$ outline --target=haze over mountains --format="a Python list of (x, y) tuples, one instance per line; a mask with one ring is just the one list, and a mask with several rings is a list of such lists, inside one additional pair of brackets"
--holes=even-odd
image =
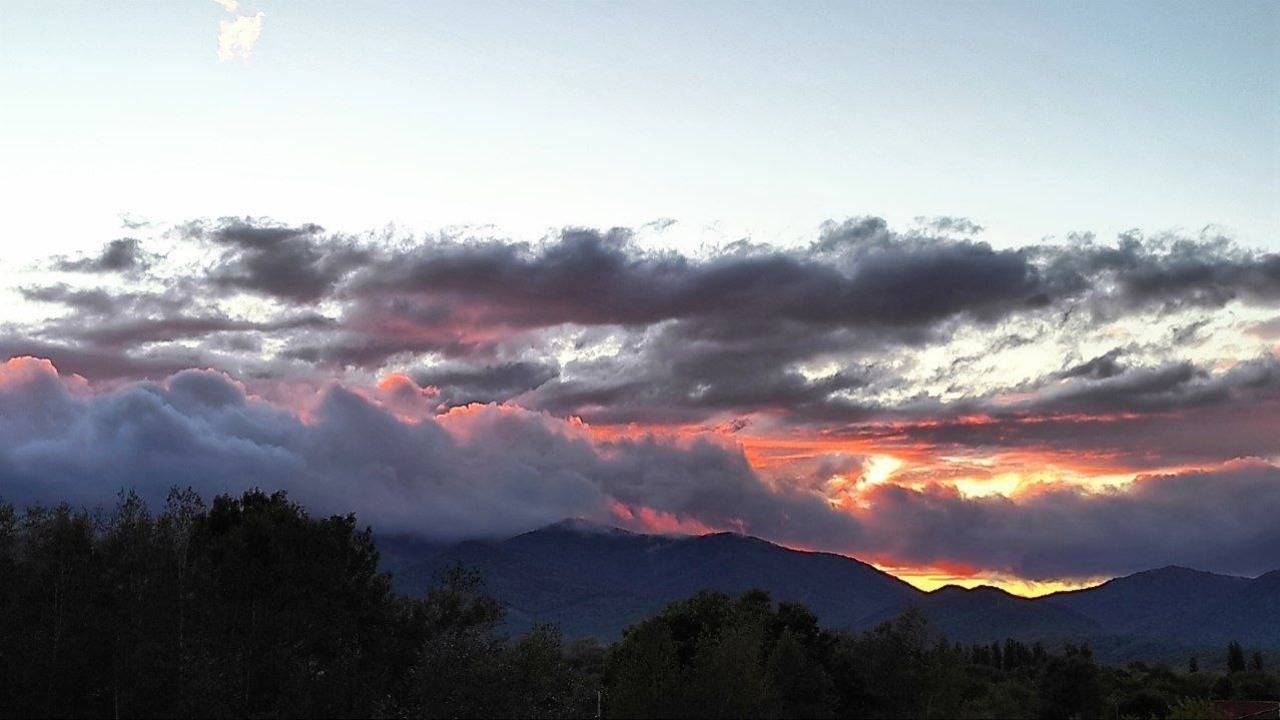
[(407, 594), (422, 594), (442, 568), (458, 563), (482, 573), (490, 591), (508, 605), (511, 630), (523, 630), (537, 622), (555, 623), (569, 637), (615, 638), (632, 623), (683, 597), (708, 589), (735, 594), (754, 588), (768, 590), (775, 599), (805, 603), (828, 627), (864, 630), (915, 605), (952, 641), (981, 642), (1015, 638), (1044, 642), (1089, 641), (1104, 659), (1173, 657), (1201, 648), (1218, 648), (1233, 639), (1257, 647), (1280, 648), (1280, 569), (1252, 579), (1169, 566), (1114, 579), (1095, 587), (1029, 599), (990, 587), (964, 589), (952, 585), (927, 593), (863, 562), (845, 556), (788, 549), (757, 538), (730, 533), (689, 536), (645, 535), (579, 520), (567, 520), (501, 541), (472, 541), (440, 546), (399, 538), (385, 538), (379, 542), (397, 590)]

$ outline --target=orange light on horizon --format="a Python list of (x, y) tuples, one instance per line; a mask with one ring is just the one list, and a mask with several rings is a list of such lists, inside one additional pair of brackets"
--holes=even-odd
[(992, 573), (973, 568), (966, 568), (962, 566), (932, 567), (905, 567), (888, 564), (870, 563), (876, 567), (902, 580), (923, 591), (930, 592), (949, 585), (970, 588), (985, 586), (994, 587), (1017, 596), (1032, 598), (1059, 592), (1095, 586), (1111, 578), (1092, 578), (1078, 581), (1044, 580), (1031, 580), (1001, 573)]

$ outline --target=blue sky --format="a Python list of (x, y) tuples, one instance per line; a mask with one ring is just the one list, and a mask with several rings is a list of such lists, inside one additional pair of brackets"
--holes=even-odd
[(11, 200), (9, 243), (71, 249), (95, 245), (116, 230), (120, 213), (172, 222), (194, 217), (254, 214), (354, 231), (395, 223), (409, 229), (491, 223), (518, 235), (564, 225), (633, 225), (670, 217), (687, 228), (780, 241), (808, 235), (825, 219), (872, 213), (901, 224), (921, 215), (963, 215), (987, 226), (986, 240), (1009, 246), (1074, 231), (1224, 227), (1247, 245), (1278, 247), (1280, 180), (1280, 6), (1273, 3), (805, 3), (352, 3), (244, 0), (237, 14), (262, 17), (261, 36), (248, 59), (218, 60), (218, 24), (233, 16), (210, 0), (106, 3), (46, 1), (2, 8), (3, 192)]

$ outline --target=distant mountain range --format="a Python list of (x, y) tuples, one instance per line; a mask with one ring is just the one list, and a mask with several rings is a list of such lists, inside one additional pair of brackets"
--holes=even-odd
[(404, 594), (423, 594), (441, 570), (456, 563), (483, 573), (488, 590), (508, 605), (510, 629), (520, 632), (536, 622), (554, 622), (566, 636), (615, 640), (627, 626), (705, 588), (735, 594), (754, 588), (768, 590), (774, 599), (805, 603), (827, 627), (864, 630), (915, 605), (951, 640), (988, 643), (1009, 637), (1051, 643), (1088, 640), (1102, 658), (1111, 660), (1176, 658), (1201, 648), (1217, 650), (1233, 639), (1255, 648), (1280, 648), (1280, 569), (1252, 579), (1171, 567), (1137, 573), (1090, 588), (1029, 599), (987, 586), (970, 589), (948, 586), (928, 593), (856, 559), (839, 555), (788, 549), (757, 538), (730, 533), (689, 536), (646, 535), (579, 520), (567, 520), (504, 540), (437, 545), (396, 537), (378, 540), (386, 569), (392, 572), (395, 589)]

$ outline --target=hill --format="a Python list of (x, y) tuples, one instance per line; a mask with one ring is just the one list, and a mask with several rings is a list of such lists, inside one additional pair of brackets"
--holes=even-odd
[(865, 563), (839, 555), (792, 550), (759, 539), (728, 533), (694, 536), (646, 535), (572, 519), (502, 541), (470, 541), (439, 549), (418, 564), (404, 567), (393, 578), (397, 590), (408, 595), (424, 592), (441, 568), (457, 563), (483, 573), (490, 591), (507, 604), (513, 629), (521, 629), (535, 622), (554, 622), (569, 636), (617, 637), (626, 626), (672, 602), (707, 588), (734, 594), (757, 587), (770, 590), (776, 600), (804, 602), (829, 624), (858, 627), (887, 606), (901, 607), (920, 593), (912, 586)]
[(568, 520), (506, 539), (435, 545), (405, 538), (379, 540), (397, 592), (413, 595), (424, 593), (441, 570), (458, 563), (483, 573), (489, 590), (507, 605), (509, 629), (518, 633), (539, 622), (555, 623), (569, 637), (617, 638), (627, 626), (675, 601), (706, 589), (736, 594), (755, 587), (769, 591), (775, 600), (802, 602), (830, 628), (867, 629), (914, 606), (951, 639), (966, 642), (991, 642), (1010, 637), (1049, 643), (1089, 641), (1106, 660), (1180, 658), (1199, 648), (1217, 649), (1233, 638), (1255, 647), (1280, 648), (1280, 570), (1252, 579), (1174, 567), (1139, 572), (1089, 588), (1030, 599), (990, 587), (968, 589), (950, 586), (926, 593), (866, 563), (843, 555), (789, 549), (758, 538), (731, 533), (691, 536), (642, 534), (580, 520)]
[(1206, 572), (1178, 566), (1169, 566), (1114, 579), (1093, 588), (1047, 595), (1038, 601), (1074, 611), (1095, 621), (1107, 635), (1124, 638), (1156, 639), (1189, 647), (1206, 646), (1218, 647), (1234, 639), (1263, 647), (1280, 647), (1280, 571), (1273, 571), (1254, 579)]

